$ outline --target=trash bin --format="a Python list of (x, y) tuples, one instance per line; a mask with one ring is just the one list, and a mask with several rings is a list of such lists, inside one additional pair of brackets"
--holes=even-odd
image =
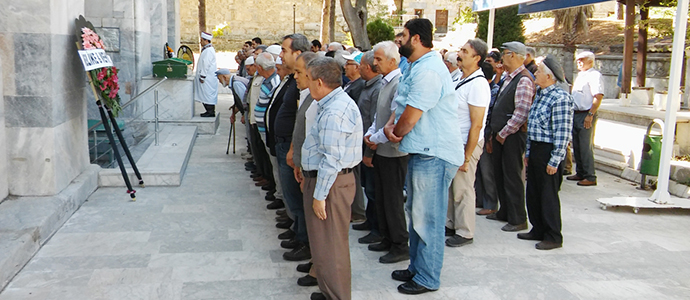
[(658, 119), (654, 119), (648, 126), (647, 131), (644, 137), (642, 155), (640, 165), (640, 173), (645, 175), (658, 176), (663, 135), (651, 134), (652, 127), (656, 124), (661, 128), (661, 132), (663, 133), (663, 128), (664, 124), (662, 120)]

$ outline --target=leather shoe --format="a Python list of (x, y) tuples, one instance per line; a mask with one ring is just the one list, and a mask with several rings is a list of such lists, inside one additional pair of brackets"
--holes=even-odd
[(423, 286), (422, 286), (411, 280), (409, 281), (404, 283), (398, 286), (398, 291), (403, 294), (415, 295), (433, 291), (435, 291), (436, 290), (431, 290)]
[(567, 176), (567, 175), (571, 175), (572, 173), (572, 171), (564, 170), (562, 175)]
[(370, 233), (358, 239), (358, 243), (363, 244), (370, 244), (377, 243), (381, 242), (383, 238), (379, 235), (375, 233), (371, 233), (370, 231)]
[[(256, 173), (252, 173), (250, 176), (250, 178), (254, 179), (257, 178), (261, 177), (262, 176)], [(257, 181), (259, 180), (254, 180)]]
[(274, 200), (274, 201), (270, 203), (267, 205), (267, 209), (271, 210), (276, 209), (284, 208), (285, 207), (283, 202), (281, 201), (283, 200)]
[(406, 260), (409, 260), (409, 249), (407, 249), (407, 251), (402, 250), (400, 251), (392, 251), (384, 255), (379, 258), (379, 262), (385, 264), (394, 263)]
[(280, 222), (276, 224), (276, 228), (283, 229), (289, 229), (292, 225), (295, 222), (291, 220), (287, 220), (289, 221)]
[(260, 180), (255, 182), (255, 186), (264, 186), (269, 185), (270, 182), (267, 180), (263, 178)]
[(254, 168), (257, 166), (252, 162), (246, 162), (245, 165), (245, 167)]
[(300, 286), (314, 286), (318, 285), (317, 279), (314, 277), (308, 274), (302, 277), (297, 280), (297, 284)]
[(505, 220), (498, 218), (497, 213), (492, 213), (486, 216), (486, 218), (490, 220), (492, 220), (505, 222), (508, 220)]
[(275, 217), (276, 222), (284, 222), (290, 220), (291, 220), (288, 216), (284, 215), (279, 215)]
[(391, 246), (389, 241), (384, 240), (380, 242), (375, 244), (371, 244), (368, 246), (368, 250), (373, 251), (380, 252), (385, 251), (389, 251)]
[(265, 180), (261, 175), (258, 175), (252, 178), (254, 180), (252, 181), (259, 182)]
[(406, 281), (411, 281), (415, 274), (407, 269), (403, 269), (405, 270), (396, 270), (391, 273), (392, 280), (393, 279), (399, 281), (408, 282)]
[(287, 252), (283, 254), (283, 258), (288, 261), (301, 261), (311, 259), (311, 255), (309, 246), (304, 244), (301, 244), (301, 245), (291, 251)]
[(547, 241), (541, 241), (535, 245), (535, 248), (539, 250), (550, 250), (563, 247), (562, 246), (562, 243), (559, 243)]
[(276, 198), (275, 196), (271, 194), (267, 194), (265, 197), (265, 200), (269, 201), (273, 201), (277, 199)]
[(261, 187), (261, 190), (266, 191), (272, 194), (275, 193), (275, 185), (269, 184), (268, 184)]
[(326, 296), (323, 293), (319, 292), (315, 292), (311, 294), (310, 299), (311, 300), (327, 300)]
[(515, 225), (511, 224), (507, 224), (500, 229), (504, 231), (511, 232), (525, 230), (529, 227), (525, 221), (524, 223)]
[(287, 213), (285, 209), (278, 209), (280, 210), (276, 210), (276, 215), (281, 216), (287, 216)]
[(278, 239), (283, 240), (288, 240), (294, 238), (296, 235), (296, 233), (290, 229), (288, 229), (288, 230), (278, 235)]
[(309, 272), (311, 268), (313, 263), (312, 262), (308, 262), (308, 263), (299, 264), (296, 268), (297, 271), (303, 273), (309, 273)]
[(366, 221), (359, 224), (356, 224), (352, 225), (352, 229), (362, 231), (366, 230), (370, 230), (370, 225), (368, 221)]
[(585, 178), (577, 174), (573, 174), (575, 175), (567, 176), (566, 178), (567, 180), (574, 181), (579, 181), (585, 179)]
[(289, 249), (293, 249), (299, 246), (300, 244), (294, 237), (293, 239), (281, 241), (280, 245), (282, 248)]
[(482, 209), (476, 212), (477, 215), (488, 215), (492, 214), (496, 212), (496, 210), (486, 209)]
[(473, 239), (472, 238), (468, 239), (456, 234), (449, 238), (445, 241), (446, 246), (453, 247), (459, 247), (473, 243)]
[(591, 181), (587, 179), (583, 179), (579, 181), (578, 180), (577, 185), (582, 186), (596, 186), (597, 184), (597, 182), (595, 181)]
[(523, 240), (530, 240), (541, 241), (543, 238), (531, 232), (526, 232), (528, 233), (519, 233), (517, 234), (517, 238)]
[(455, 230), (447, 227), (445, 227), (445, 236), (447, 237), (451, 237), (455, 235)]

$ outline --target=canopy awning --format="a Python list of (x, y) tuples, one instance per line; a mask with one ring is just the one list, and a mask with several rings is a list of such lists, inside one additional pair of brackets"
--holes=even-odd
[(543, 0), (539, 1), (523, 1), (519, 6), (518, 14), (523, 14), (532, 13), (555, 10), (573, 7), (588, 5), (604, 2), (608, 2), (613, 0)]
[(481, 11), (498, 8), (506, 7), (534, 1), (535, 0), (473, 0), (473, 11)]

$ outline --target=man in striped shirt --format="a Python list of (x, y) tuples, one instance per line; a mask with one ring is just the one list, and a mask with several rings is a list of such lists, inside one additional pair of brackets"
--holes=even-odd
[(527, 172), (527, 209), (533, 229), (527, 233), (520, 233), (516, 236), (520, 239), (541, 241), (534, 246), (540, 250), (548, 250), (561, 247), (563, 238), (561, 234), (560, 202), (558, 194), (562, 182), (563, 162), (573, 126), (573, 99), (566, 91), (558, 87), (556, 83), (564, 81), (563, 71), (560, 65), (553, 56), (548, 55), (537, 68), (535, 82), (539, 88), (528, 117), (527, 148), (525, 158), (525, 165), (529, 165)]
[(265, 78), (262, 84), (261, 83), (259, 98), (254, 108), (254, 113), (258, 129), (265, 144), (266, 144), (266, 129), (265, 116), (267, 109), (270, 104), (271, 98), (275, 89), (279, 86), (281, 80), (276, 71), (274, 58), (269, 52), (259, 54), (256, 60), (257, 71), (261, 76)]

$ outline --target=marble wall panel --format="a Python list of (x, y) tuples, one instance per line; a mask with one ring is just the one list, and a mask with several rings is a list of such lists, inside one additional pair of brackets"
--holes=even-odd
[[(5, 128), (5, 114), (3, 96), (3, 79), (0, 75), (0, 201), (5, 198), (8, 194), (8, 176), (6, 148), (7, 143), (6, 139)], [(1, 57), (0, 60), (0, 74), (2, 74), (3, 66)]]
[(150, 0), (151, 11), (150, 12), (150, 28), (151, 36), (150, 34), (151, 46), (151, 61), (159, 61), (164, 59), (164, 46), (167, 41), (167, 0)]
[[(16, 59), (14, 61), (14, 76), (16, 95), (27, 96), (48, 96), (52, 94), (51, 77), (50, 66), (51, 68), (51, 35), (47, 33), (26, 33), (22, 34), (16, 33), (14, 39), (14, 51)], [(17, 37), (21, 34), (21, 38)]]
[(53, 195), (60, 191), (56, 189), (55, 180), (56, 171), (54, 162), (54, 151), (55, 129), (46, 127), (7, 127), (6, 132), (8, 165), (8, 169), (12, 171), (12, 175), (8, 179), (9, 193), (14, 195), (23, 196), (42, 196)]
[(20, 33), (47, 33), (51, 32), (51, 20), (50, 18), (51, 0), (23, 0), (21, 1), (4, 1), (0, 7), (0, 27), (3, 32)]
[(181, 24), (180, 19), (180, 0), (167, 0), (168, 26), (168, 40), (169, 44), (176, 52), (180, 45)]
[(50, 33), (64, 35), (74, 35), (74, 20), (84, 14), (85, 0), (53, 0), (44, 2), (50, 2)]
[(86, 104), (81, 100), (78, 116), (69, 120), (54, 128), (54, 151), (55, 179), (55, 189), (56, 193), (68, 186), (72, 181), (88, 167), (89, 163), (89, 156), (87, 146), (87, 123), (84, 113)]
[(6, 116), (5, 122), (7, 127), (52, 127), (53, 105), (52, 100), (50, 96), (9, 96), (7, 95), (4, 97)]
[(87, 1), (85, 6), (84, 13), (92, 18), (108, 18), (113, 17), (114, 2), (124, 2), (126, 1), (103, 0), (99, 0), (97, 1)]
[(4, 61), (6, 62), (0, 75), (3, 82), (3, 91), (4, 95), (15, 95), (16, 93), (14, 82), (14, 64), (10, 62), (14, 62), (14, 36), (12, 33), (4, 32), (0, 32), (0, 60)]
[[(51, 127), (61, 124), (69, 120), (83, 115), (84, 112), (82, 107), (86, 100), (83, 95), (85, 83), (85, 73), (81, 62), (76, 52), (76, 48), (75, 44), (77, 40), (76, 36), (72, 35), (53, 35), (51, 38), (51, 60), (52, 100), (52, 122)], [(70, 27), (74, 28), (74, 24)]]

